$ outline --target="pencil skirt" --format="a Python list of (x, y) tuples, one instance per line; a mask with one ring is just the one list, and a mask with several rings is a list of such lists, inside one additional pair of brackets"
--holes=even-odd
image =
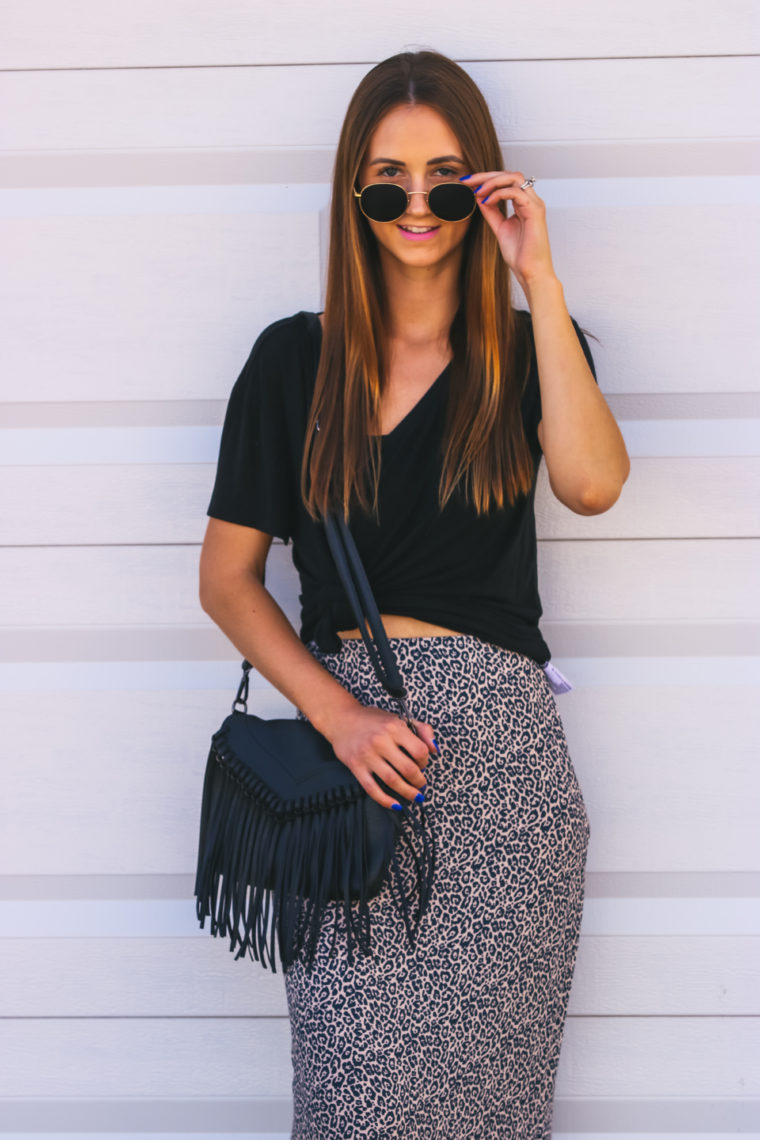
[[(284, 977), (290, 1021), (294, 1111), (291, 1140), (550, 1140), (555, 1081), (582, 919), (589, 822), (554, 696), (541, 666), (530, 657), (469, 635), (390, 638), (407, 691), (411, 716), (432, 724), (441, 753), (425, 767), (427, 805), (412, 810), (426, 812), (436, 837), (436, 867), (430, 899), (412, 948), (388, 882), (370, 902), (372, 954), (347, 956), (338, 903), (329, 903), (312, 970), (299, 958)], [(398, 710), (378, 682), (362, 639), (346, 639), (339, 654), (327, 654), (310, 642), (309, 651), (362, 703)], [(397, 848), (401, 862), (414, 858), (403, 843)]]

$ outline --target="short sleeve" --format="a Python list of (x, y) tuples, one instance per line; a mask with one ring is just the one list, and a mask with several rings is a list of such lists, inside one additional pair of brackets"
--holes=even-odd
[(232, 389), (227, 405), (221, 436), (215, 481), (207, 512), (208, 516), (255, 528), (288, 542), (294, 530), (296, 507), (294, 469), (293, 424), (288, 412), (286, 384), (289, 360), (281, 336), (275, 334), (276, 326), (270, 326), (261, 333)]

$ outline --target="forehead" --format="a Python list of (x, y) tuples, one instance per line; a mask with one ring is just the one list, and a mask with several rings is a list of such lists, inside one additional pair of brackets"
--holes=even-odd
[(366, 157), (368, 162), (377, 156), (389, 157), (406, 160), (446, 154), (462, 154), (461, 144), (447, 122), (435, 109), (422, 105), (404, 105), (393, 108), (382, 118), (371, 135)]

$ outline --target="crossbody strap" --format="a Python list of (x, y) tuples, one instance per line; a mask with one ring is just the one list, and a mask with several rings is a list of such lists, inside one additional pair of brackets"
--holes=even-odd
[(406, 690), (387, 637), (371, 587), (354, 540), (342, 513), (333, 511), (326, 519), (325, 526), (327, 539), (338, 573), (351, 605), (360, 632), (379, 680), (388, 693), (401, 702), (406, 696)]

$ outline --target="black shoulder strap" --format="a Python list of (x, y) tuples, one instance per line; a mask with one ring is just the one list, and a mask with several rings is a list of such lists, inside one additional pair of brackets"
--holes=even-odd
[[(326, 536), (338, 573), (351, 605), (360, 632), (379, 680), (389, 694), (401, 701), (407, 694), (392, 651), (363, 565), (353, 538), (341, 512), (332, 512), (325, 521)], [(374, 644), (370, 637), (370, 631), (374, 639)]]

